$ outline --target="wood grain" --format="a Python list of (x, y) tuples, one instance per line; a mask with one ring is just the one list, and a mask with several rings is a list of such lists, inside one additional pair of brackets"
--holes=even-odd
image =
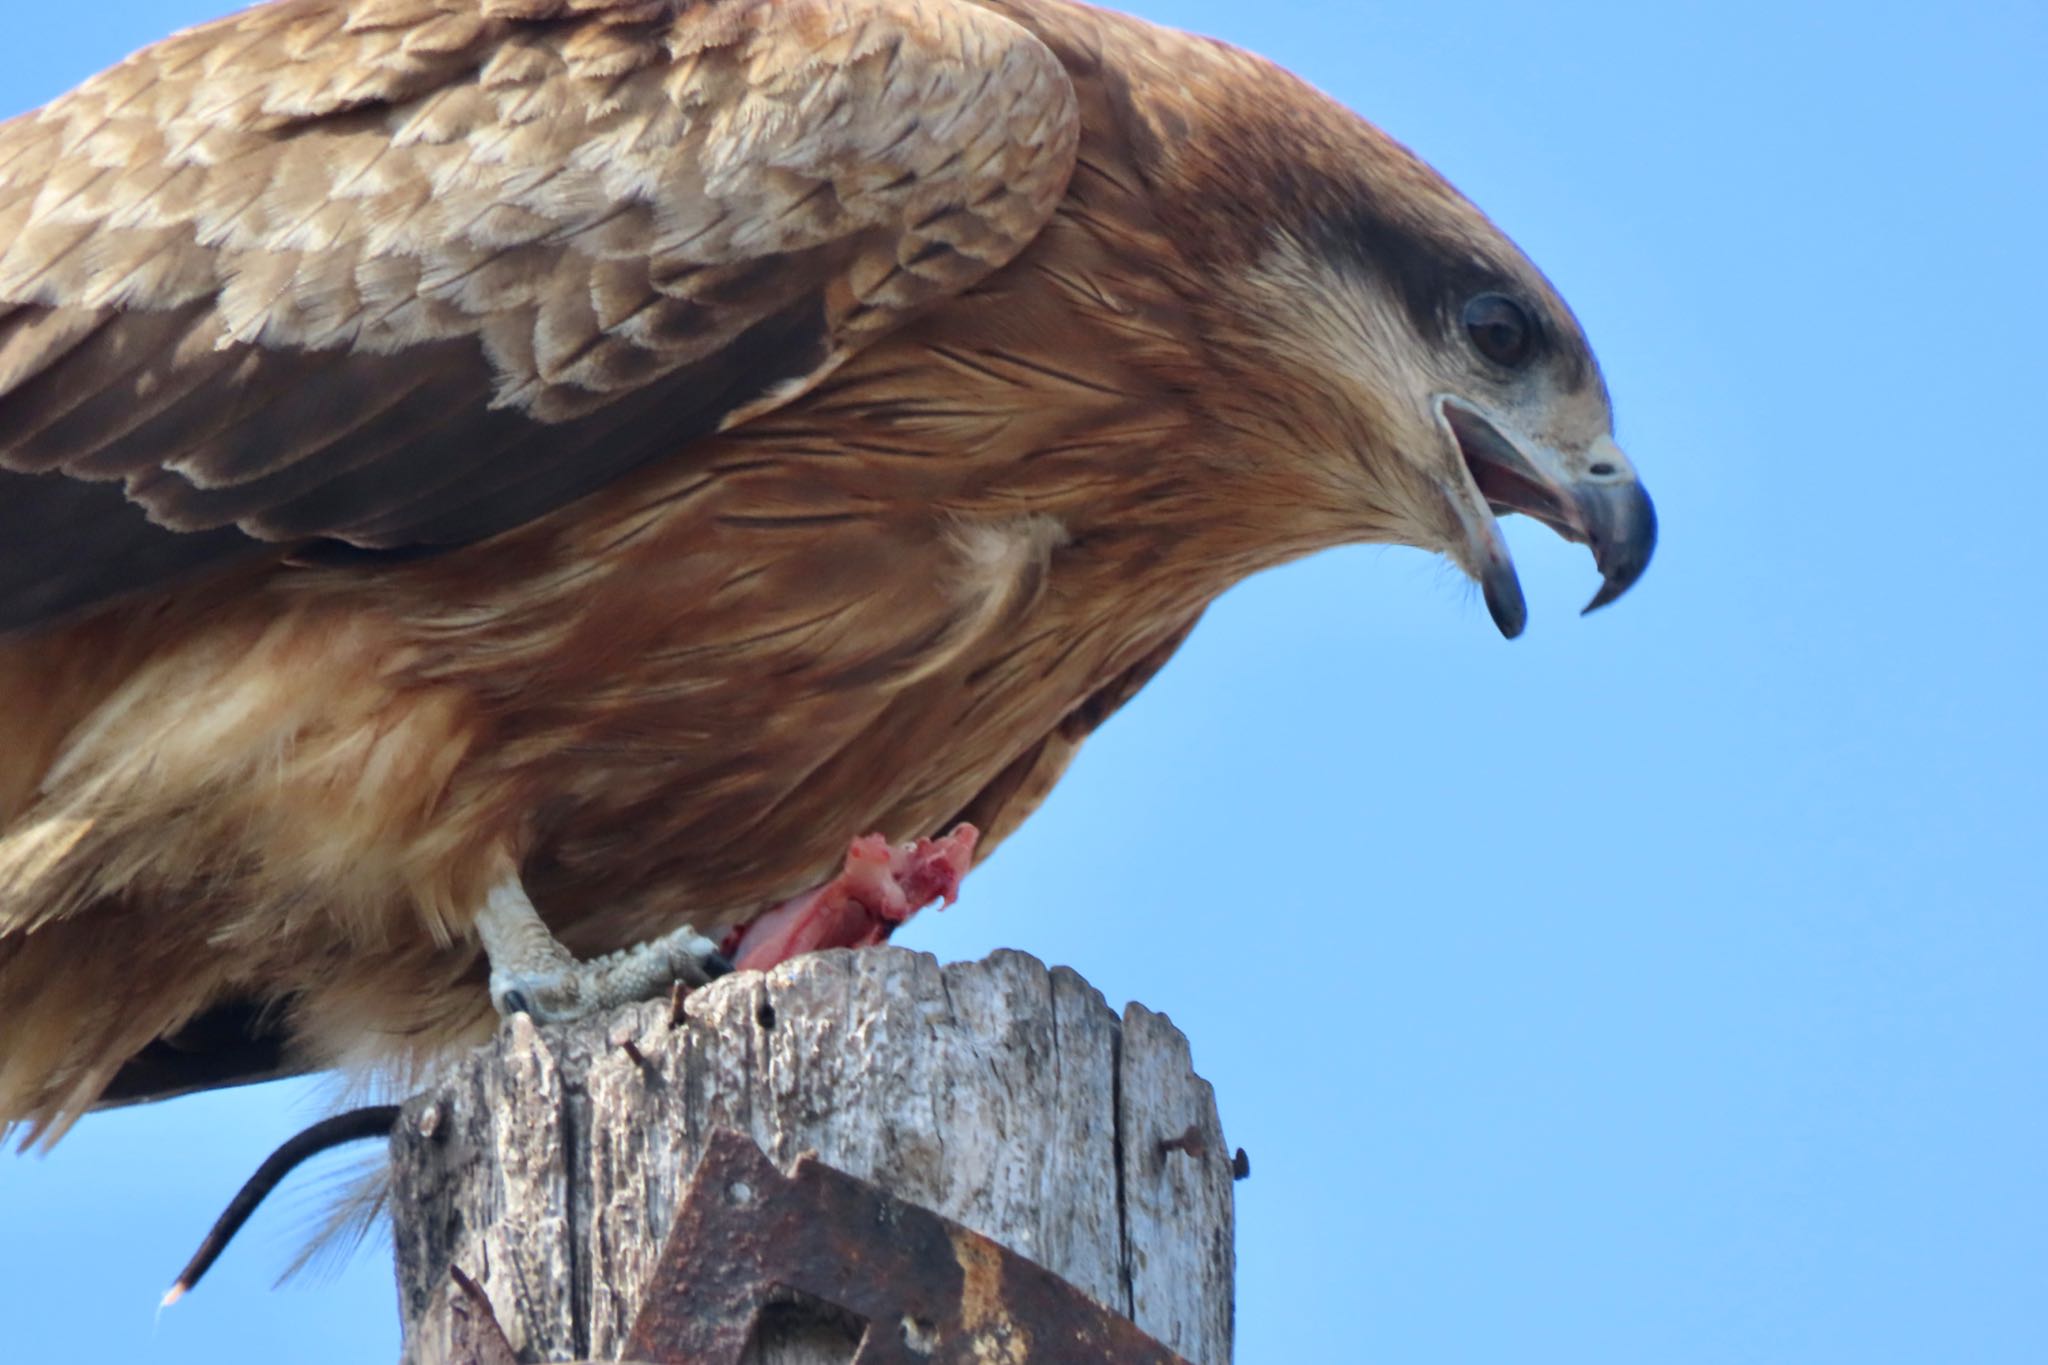
[[(715, 1127), (738, 1127), (785, 1167), (803, 1151), (997, 1239), (1049, 1268), (1200, 1365), (1230, 1360), (1233, 1261), (1231, 1169), (1210, 1086), (1192, 1073), (1186, 1041), (1163, 1015), (1132, 1005), (1121, 1020), (1080, 976), (1013, 951), (943, 968), (927, 955), (886, 948), (816, 954), (768, 972), (731, 978), (690, 998), (676, 1027), (660, 1004), (567, 1028), (540, 1030), (518, 1017), (444, 1082), (410, 1103), (395, 1139), (396, 1248), (409, 1363), (447, 1360), (451, 1264), (481, 1285), (520, 1360), (616, 1359), (697, 1158)], [(851, 1359), (846, 1336), (797, 1324), (758, 1343), (759, 1359), (808, 1365)]]

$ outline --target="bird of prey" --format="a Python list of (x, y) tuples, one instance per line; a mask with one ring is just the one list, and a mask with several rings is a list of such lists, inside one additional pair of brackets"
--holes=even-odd
[(1608, 393), (1579, 324), (1542, 275), (1484, 216), (1402, 146), (1292, 76), (1234, 48), (1062, 0), (276, 0), (162, 42), (0, 130), (0, 1117), (47, 1139), (91, 1107), (323, 1066), (425, 1064), (515, 1009), (568, 1017), (667, 982), (884, 936), (1026, 818), (1091, 731), (1159, 669), (1213, 597), (1250, 573), (1340, 542), (1402, 543), (1441, 553), (1476, 580), (1502, 633), (1521, 631), (1525, 607), (1495, 515), (1519, 511), (1592, 548), (1607, 603), (1643, 573), (1656, 536), (1651, 504), (1612, 437)]

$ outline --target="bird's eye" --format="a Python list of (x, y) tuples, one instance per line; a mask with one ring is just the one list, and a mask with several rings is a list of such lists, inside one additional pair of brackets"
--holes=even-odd
[(1490, 293), (1476, 296), (1464, 307), (1462, 321), (1475, 348), (1487, 359), (1507, 368), (1521, 368), (1536, 352), (1537, 328), (1524, 306), (1503, 295)]

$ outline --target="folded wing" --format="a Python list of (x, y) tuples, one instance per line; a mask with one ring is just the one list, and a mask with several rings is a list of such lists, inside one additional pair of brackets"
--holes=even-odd
[(1047, 220), (1073, 167), (1077, 117), (1066, 75), (1043, 45), (1012, 22), (958, 0), (284, 0), (168, 39), (0, 133), (0, 631), (23, 630), (241, 558), (412, 552), (472, 542), (545, 514), (650, 459), (687, 459), (691, 441), (794, 399), (867, 342), (1009, 261)]

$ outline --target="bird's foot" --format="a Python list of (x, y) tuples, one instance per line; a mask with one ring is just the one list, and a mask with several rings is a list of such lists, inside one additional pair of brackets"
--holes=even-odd
[(543, 1023), (566, 1022), (628, 1003), (661, 997), (677, 983), (698, 987), (732, 970), (732, 965), (714, 943), (687, 925), (639, 945), (588, 961), (577, 961), (550, 933), (522, 889), (513, 881), (493, 890), (476, 922), (491, 964), (489, 996), (501, 1015), (524, 1013)]
[(896, 927), (936, 900), (951, 905), (972, 862), (979, 831), (964, 823), (942, 837), (891, 846), (880, 834), (854, 839), (839, 874), (825, 884), (773, 908), (730, 934), (723, 948), (687, 925), (646, 943), (585, 962), (576, 960), (552, 935), (516, 879), (494, 888), (475, 922), (491, 965), (489, 995), (501, 1015), (524, 1013), (541, 1022), (562, 1022), (667, 993), (677, 982), (695, 988), (739, 968), (761, 971), (804, 952), (836, 947), (860, 947), (885, 941)]
[(892, 846), (880, 835), (867, 835), (852, 842), (840, 873), (826, 884), (773, 908), (729, 936), (723, 947), (740, 970), (764, 970), (801, 953), (835, 947), (859, 947), (885, 941), (897, 926), (935, 900), (949, 905), (956, 899), (960, 882), (971, 866), (980, 831), (963, 823), (942, 837)]

